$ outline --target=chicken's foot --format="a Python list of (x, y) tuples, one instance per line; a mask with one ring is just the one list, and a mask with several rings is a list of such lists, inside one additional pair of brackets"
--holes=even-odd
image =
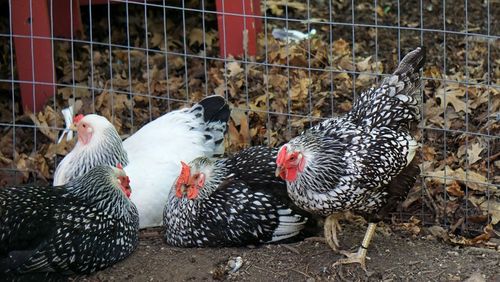
[(366, 263), (365, 263), (367, 252), (368, 247), (375, 233), (376, 228), (377, 224), (375, 223), (369, 223), (368, 227), (361, 245), (357, 252), (353, 253), (348, 252), (344, 251), (339, 251), (347, 258), (340, 259), (332, 265), (335, 266), (341, 264), (359, 263), (362, 268), (366, 271)]
[(339, 251), (340, 246), (339, 243), (337, 233), (342, 231), (341, 226), (339, 222), (339, 220), (343, 218), (343, 215), (339, 213), (335, 214), (333, 214), (329, 216), (325, 219), (324, 226), (324, 233), (325, 239), (329, 246), (335, 251)]

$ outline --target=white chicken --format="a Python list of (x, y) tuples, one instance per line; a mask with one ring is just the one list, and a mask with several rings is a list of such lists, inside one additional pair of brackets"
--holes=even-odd
[(76, 116), (74, 120), (74, 124), (78, 133), (78, 140), (74, 148), (61, 162), (56, 169), (53, 182), (54, 186), (63, 185), (75, 178), (84, 174), (93, 167), (99, 165), (113, 165), (122, 164), (130, 180), (130, 187), (135, 190), (130, 199), (138, 207), (140, 228), (159, 226), (162, 224), (162, 213), (170, 191), (181, 169), (181, 161), (190, 161), (199, 156), (213, 157), (224, 153), (224, 136), (230, 114), (230, 110), (223, 97), (214, 95), (208, 97), (191, 107), (170, 112), (148, 123), (131, 136), (122, 142), (114, 126), (104, 117), (93, 114)]

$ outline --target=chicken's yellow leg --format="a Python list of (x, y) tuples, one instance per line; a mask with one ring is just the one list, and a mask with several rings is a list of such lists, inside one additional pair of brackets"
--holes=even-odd
[(332, 265), (334, 266), (340, 264), (359, 263), (366, 272), (366, 266), (365, 261), (367, 253), (367, 250), (372, 239), (375, 233), (376, 228), (377, 224), (375, 223), (369, 223), (368, 227), (361, 245), (357, 252), (351, 253), (344, 251), (340, 251), (348, 258), (340, 259)]

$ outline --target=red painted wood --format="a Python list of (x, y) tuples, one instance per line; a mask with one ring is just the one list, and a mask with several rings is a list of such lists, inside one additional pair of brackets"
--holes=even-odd
[[(80, 5), (90, 5), (106, 4), (109, 2), (112, 4), (123, 4), (124, 2), (123, 0), (119, 1), (107, 0), (80, 0)], [(128, 2), (144, 3), (145, 1), (143, 0), (128, 0)], [(148, 2), (161, 1), (163, 0), (146, 0), (147, 3)]]
[[(50, 36), (50, 31), (49, 10), (47, 1), (16, 0), (11, 2), (12, 16), (12, 28), (13, 34), (17, 68), (19, 80), (27, 82), (20, 82), (21, 95), (23, 107), (35, 112), (41, 110), (44, 106), (47, 100), (55, 94), (55, 80), (53, 68), (53, 53)], [(32, 5), (32, 17), (30, 17), (30, 2)], [(16, 35), (29, 36), (21, 38)], [(33, 38), (33, 36), (47, 38)], [(40, 82), (49, 84), (36, 84)]]
[[(52, 20), (54, 24), (53, 28), (54, 36), (59, 37), (71, 38), (73, 34), (73, 38), (79, 37), (83, 32), (82, 27), (83, 27), (81, 19), (79, 0), (72, 0), (73, 4), (68, 0), (52, 0), (52, 16), (53, 14)], [(73, 19), (73, 33), (72, 35), (71, 28), (71, 19)]]
[[(216, 0), (216, 7), (218, 12), (218, 25), (220, 48), (220, 56), (225, 58), (231, 55), (237, 57), (243, 56), (245, 52), (243, 43), (245, 31), (246, 28), (248, 39), (248, 47), (247, 51), (249, 56), (256, 56), (256, 18), (252, 17), (246, 17), (246, 15), (253, 15), (261, 9), (254, 9), (254, 5), (255, 0), (243, 0), (239, 1), (229, 0)], [(224, 13), (238, 14), (236, 15), (229, 15)]]
[[(260, 0), (253, 0), (253, 15), (261, 17)], [(257, 34), (261, 32), (262, 32), (262, 19), (260, 18), (255, 18), (255, 25)]]

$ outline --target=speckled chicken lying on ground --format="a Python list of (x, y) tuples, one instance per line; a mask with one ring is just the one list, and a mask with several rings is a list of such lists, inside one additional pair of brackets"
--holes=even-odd
[(134, 251), (138, 244), (139, 219), (136, 207), (128, 198), (131, 192), (128, 177), (122, 169), (108, 166), (97, 166), (82, 176), (74, 179), (62, 186), (51, 187), (39, 186), (31, 186), (9, 187), (0, 189), (0, 270), (1, 276), (8, 278), (33, 276), (46, 277), (47, 273), (69, 274), (90, 273), (106, 268), (127, 257)]
[(406, 197), (420, 171), (414, 158), (418, 144), (410, 132), (409, 123), (420, 121), (420, 110), (421, 102), (419, 90), (420, 82), (420, 71), (425, 61), (425, 49), (420, 47), (405, 56), (394, 73), (384, 79), (378, 88), (372, 88), (360, 96), (349, 113), (343, 116), (329, 119), (311, 128), (282, 146), (277, 157), (277, 174), (287, 181), (289, 195), (298, 206), (310, 212), (326, 216), (325, 229), (325, 237), (330, 246), (337, 251), (339, 247), (336, 232), (340, 227), (338, 223), (338, 213), (351, 211), (365, 215), (370, 222), (365, 238), (358, 252), (354, 254), (343, 252), (349, 258), (337, 261), (340, 263), (360, 263), (364, 269), (367, 249), (376, 227), (376, 222)]
[(298, 236), (306, 225), (309, 215), (293, 205), (286, 192), (286, 183), (275, 176), (275, 156), (278, 149), (260, 146), (256, 146), (244, 150), (231, 157), (217, 160), (200, 157), (187, 164), (183, 164), (182, 171), (175, 185), (171, 190), (164, 213), (165, 237), (166, 242), (172, 245), (185, 247), (220, 246), (237, 246), (278, 241)]

